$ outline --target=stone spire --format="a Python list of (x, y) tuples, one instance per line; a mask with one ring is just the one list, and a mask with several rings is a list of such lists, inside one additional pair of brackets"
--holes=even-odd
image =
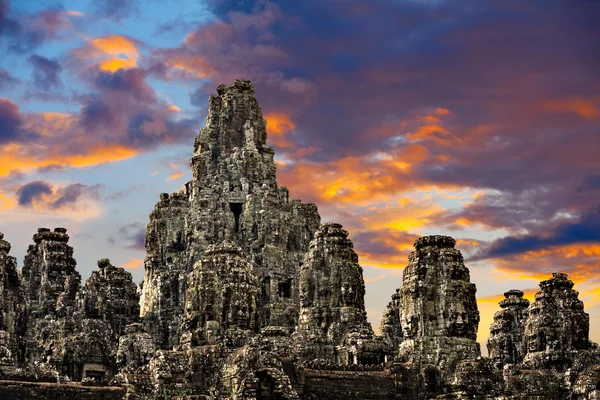
[(85, 317), (101, 319), (109, 324), (116, 341), (123, 334), (126, 326), (137, 321), (139, 317), (139, 295), (137, 291), (137, 286), (133, 283), (131, 274), (122, 268), (113, 266), (108, 259), (102, 259), (98, 261), (98, 269), (92, 272), (91, 276), (85, 283), (82, 294), (82, 306)]
[[(266, 123), (254, 94), (254, 86), (248, 81), (236, 80), (233, 86), (218, 85), (217, 95), (210, 95), (208, 114), (206, 121), (206, 127), (201, 130), (194, 143), (194, 154), (190, 162), (195, 181), (206, 187), (212, 186), (214, 177), (225, 178), (231, 178), (232, 190), (245, 190), (239, 184), (275, 184), (275, 165), (273, 160), (274, 150), (266, 144)], [(246, 161), (236, 166), (223, 161), (231, 161), (232, 157), (241, 161)], [(240, 182), (240, 178), (245, 178), (244, 182)]]
[(409, 256), (409, 262), (403, 273), (403, 281), (400, 293), (400, 319), (402, 326), (403, 340), (399, 349), (399, 360), (411, 362), (418, 369), (428, 365), (439, 368), (443, 378), (451, 373), (450, 367), (462, 360), (480, 357), (480, 350), (476, 339), (479, 317), (476, 301), (476, 286), (470, 282), (469, 270), (465, 267), (462, 254), (455, 247), (455, 240), (447, 236), (426, 236), (415, 240), (415, 250)]
[(534, 302), (529, 306), (524, 332), (527, 353), (523, 359), (526, 366), (538, 368), (551, 367), (558, 370), (568, 368), (573, 358), (577, 352), (589, 349), (589, 315), (584, 312), (584, 306), (582, 301), (578, 299), (578, 292), (572, 289), (574, 284), (565, 273), (553, 273), (551, 278), (540, 283), (541, 290), (535, 296)]
[[(347, 238), (348, 234), (339, 224), (329, 223), (320, 227), (311, 243), (300, 272), (300, 297), (301, 309), (296, 338), (302, 344), (300, 352), (301, 358), (308, 360), (320, 359), (339, 362), (338, 348), (345, 336), (353, 331), (365, 333), (368, 339), (374, 334), (367, 320), (364, 302), (365, 290), (361, 267), (358, 263), (358, 255), (354, 252), (352, 241)], [(346, 363), (348, 358), (343, 358), (342, 362)]]
[(403, 338), (402, 329), (402, 325), (400, 319), (400, 304), (401, 298), (400, 293), (400, 289), (396, 289), (396, 293), (394, 293), (384, 312), (380, 325), (380, 333), (386, 343), (396, 351)]
[(145, 316), (155, 335), (156, 343), (159, 347), (170, 348), (179, 341), (178, 332), (172, 329), (181, 325), (183, 314), (187, 275), (189, 271), (187, 250), (188, 246), (186, 230), (189, 211), (189, 200), (186, 193), (162, 193), (159, 200), (150, 215), (150, 219), (145, 237), (145, 244), (147, 255), (144, 262), (145, 270), (144, 282), (140, 300), (140, 315)]
[(73, 256), (73, 248), (68, 245), (69, 237), (65, 228), (56, 228), (52, 231), (46, 228), (39, 228), (37, 233), (33, 237), (34, 245), (30, 245), (24, 259), (24, 264), (22, 270), (23, 284), (29, 307), (29, 319), (42, 318), (47, 315), (58, 315), (65, 316), (74, 313), (76, 296), (81, 282), (81, 275), (75, 270), (76, 262)]
[(23, 338), (25, 331), (25, 313), (26, 309), (17, 268), (17, 263), (16, 258), (8, 255), (10, 251), (11, 247), (10, 243), (4, 240), (4, 234), (0, 232), (0, 365), (5, 364), (12, 364), (17, 361), (22, 361)]
[(490, 358), (499, 365), (520, 363), (523, 359), (525, 352), (523, 337), (525, 322), (528, 312), (529, 300), (525, 299), (521, 290), (510, 290), (504, 293), (505, 299), (499, 302), (501, 309), (494, 314), (494, 320), (490, 327), (490, 334), (487, 345)]
[(34, 244), (29, 246), (22, 270), (22, 279), (24, 291), (28, 306), (27, 327), (27, 360), (31, 363), (39, 363), (48, 368), (53, 368), (63, 360), (55, 360), (58, 345), (64, 337), (72, 334), (76, 330), (74, 316), (77, 310), (76, 297), (80, 288), (81, 276), (76, 270), (76, 262), (73, 256), (73, 248), (68, 244), (69, 238), (65, 228), (56, 228), (52, 231), (46, 228), (39, 228), (37, 232), (33, 237)]
[(188, 282), (187, 278), (209, 245), (218, 245), (227, 239), (236, 244), (253, 265), (253, 273), (261, 286), (261, 326), (279, 326), (291, 331), (298, 320), (299, 304), (297, 274), (304, 254), (321, 220), (315, 204), (303, 204), (297, 200), (290, 200), (288, 188), (278, 187), (275, 176), (274, 150), (266, 144), (266, 123), (254, 94), (251, 82), (238, 80), (231, 86), (221, 85), (210, 99), (206, 125), (196, 138), (193, 156), (190, 161), (193, 178), (180, 193), (162, 195), (150, 218), (146, 235), (147, 254), (140, 315), (158, 330), (159, 347), (170, 348), (178, 344), (183, 318)]

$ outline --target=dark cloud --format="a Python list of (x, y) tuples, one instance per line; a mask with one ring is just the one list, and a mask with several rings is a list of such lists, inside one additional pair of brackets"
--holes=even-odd
[[(212, 82), (194, 93), (191, 100), (195, 103), (221, 82), (230, 83), (237, 77), (249, 78), (255, 83), (257, 95), (264, 109), (290, 112), (301, 133), (293, 139), (323, 148), (329, 158), (384, 149), (385, 142), (365, 139), (365, 131), (377, 121), (389, 116), (403, 117), (412, 110), (429, 107), (445, 107), (461, 116), (463, 123), (455, 128), (462, 130), (483, 123), (504, 123), (516, 110), (514, 104), (529, 104), (559, 96), (594, 93), (589, 83), (600, 78), (595, 66), (600, 60), (591, 47), (600, 45), (597, 24), (598, 6), (588, 3), (579, 11), (561, 2), (488, 2), (484, 4), (474, 1), (422, 2), (384, 1), (369, 5), (357, 1), (318, 3), (319, 14), (313, 12), (316, 2), (210, 1), (210, 9), (221, 21), (203, 25), (188, 37), (185, 44), (171, 52), (158, 52), (163, 57), (206, 57)], [(544, 124), (522, 122), (507, 134), (508, 150), (518, 149), (514, 156), (520, 156), (546, 132)], [(483, 171), (476, 177), (485, 184), (490, 181), (502, 182), (523, 164), (497, 171)], [(450, 165), (445, 170), (448, 176), (460, 176)], [(531, 129), (525, 143), (520, 140), (524, 129)], [(473, 151), (457, 144), (457, 152)], [(423, 175), (433, 175), (432, 171), (423, 171)], [(467, 159), (462, 165), (470, 166)]]
[(13, 141), (17, 140), (22, 133), (22, 127), (23, 123), (18, 106), (7, 99), (0, 98), (0, 144), (4, 144)]
[[(22, 16), (16, 17), (12, 15), (9, 0), (0, 0), (0, 42), (7, 46), (8, 50), (15, 52), (22, 53), (29, 52), (40, 45), (52, 35), (53, 31), (48, 32), (43, 29), (47, 27), (42, 23), (44, 19), (40, 21), (36, 20), (36, 16)], [(44, 13), (48, 13), (49, 10), (41, 12), (40, 16), (44, 17)]]
[(356, 249), (369, 254), (376, 254), (379, 256), (385, 256), (391, 259), (395, 257), (399, 259), (405, 259), (408, 254), (411, 250), (400, 250), (398, 246), (401, 244), (412, 243), (419, 237), (418, 235), (387, 229), (382, 230), (357, 232), (351, 236)]
[(144, 184), (134, 184), (124, 190), (116, 192), (106, 196), (105, 197), (106, 200), (110, 200), (112, 201), (116, 200), (120, 200), (127, 197), (132, 194), (137, 193), (142, 190), (146, 188)]
[(107, 242), (112, 245), (118, 245), (128, 249), (145, 250), (145, 241), (146, 225), (139, 222), (132, 223), (121, 226), (117, 231), (115, 235), (108, 238)]
[(202, 88), (199, 88), (194, 90), (190, 96), (190, 103), (195, 106), (200, 107), (206, 107), (207, 103), (207, 101), (206, 90)]
[(35, 181), (27, 184), (23, 185), (17, 189), (16, 193), (19, 206), (26, 207), (32, 206), (34, 202), (42, 206), (47, 210), (74, 209), (78, 208), (78, 202), (84, 198), (98, 199), (100, 190), (103, 185), (97, 185), (89, 186), (84, 184), (78, 183), (56, 188), (44, 181)]
[(19, 188), (16, 193), (19, 206), (31, 206), (34, 200), (44, 195), (48, 196), (54, 194), (51, 186), (45, 182), (41, 181), (35, 181), (24, 185)]
[(95, 87), (100, 91), (104, 90), (120, 92), (125, 92), (126, 95), (138, 101), (144, 100), (146, 102), (156, 101), (153, 89), (146, 83), (146, 72), (138, 68), (132, 68), (130, 69), (121, 69), (111, 73), (102, 71), (98, 71), (95, 77), (94, 82)]
[(247, 14), (251, 13), (255, 8), (261, 4), (264, 4), (264, 1), (248, 0), (209, 0), (204, 3), (208, 6), (210, 11), (218, 17), (222, 19), (226, 18), (230, 12), (241, 12)]
[(97, 95), (89, 95), (80, 113), (80, 122), (83, 128), (93, 130), (100, 128), (106, 125), (110, 126), (116, 123), (116, 121), (118, 114), (118, 110), (116, 110), (107, 102)]
[(57, 60), (52, 60), (36, 54), (31, 55), (29, 58), (29, 62), (33, 67), (33, 77), (36, 88), (46, 91), (48, 91), (53, 88), (57, 89), (63, 86), (60, 78), (60, 74), (63, 68)]
[(197, 127), (197, 120), (182, 119), (174, 120), (173, 112), (169, 110), (169, 105), (158, 99), (155, 92), (147, 83), (148, 72), (140, 68), (119, 69), (113, 73), (96, 70), (91, 78), (91, 83), (96, 91), (89, 95), (81, 98), (82, 108), (79, 114), (79, 126), (87, 132), (94, 132), (104, 135), (105, 140), (110, 139), (113, 143), (146, 150), (165, 143), (192, 143)]
[[(383, 152), (403, 163), (402, 155), (421, 145), (426, 155), (411, 164), (410, 175), (381, 165), (379, 177), (391, 174), (390, 181), (412, 180), (413, 186), (464, 187), (493, 190), (494, 194), (473, 202), (458, 214), (441, 214), (431, 224), (444, 224), (461, 217), (490, 226), (516, 232), (539, 232), (540, 227), (564, 213), (579, 213), (594, 206), (597, 184), (600, 107), (597, 91), (600, 86), (600, 23), (600, 2), (583, 2), (576, 8), (563, 1), (478, 1), (412, 2), (385, 1), (368, 3), (356, 1), (318, 3), (319, 14), (314, 13), (317, 2), (213, 1), (208, 5), (219, 21), (199, 26), (179, 48), (156, 53), (167, 59), (177, 57), (205, 57), (210, 81), (191, 93), (190, 102), (200, 106), (217, 84), (241, 77), (253, 80), (262, 110), (288, 113), (297, 130), (289, 139), (299, 147), (317, 147), (321, 149), (303, 158), (321, 167), (348, 157), (363, 157)], [(435, 132), (410, 139), (423, 125), (409, 123), (415, 115), (428, 115), (439, 106), (453, 113), (440, 122), (448, 135)], [(369, 134), (379, 123), (388, 119), (400, 121), (396, 130), (380, 136)], [(291, 164), (279, 169), (280, 173), (299, 166)], [(289, 187), (296, 194), (300, 185)]]
[(0, 67), (0, 89), (3, 89), (9, 86), (18, 82), (18, 80), (11, 75), (8, 71)]
[(584, 178), (584, 182), (582, 188), (581, 186), (581, 190), (594, 189), (600, 189), (600, 175), (591, 175)]
[(76, 183), (58, 189), (55, 194), (54, 198), (50, 204), (50, 209), (61, 209), (71, 207), (74, 205), (83, 197), (98, 199), (99, 197), (99, 191), (102, 186), (98, 185), (89, 186), (81, 183)]
[(64, 171), (66, 167), (62, 165), (52, 164), (54, 165), (50, 165), (43, 167), (37, 168), (36, 171), (37, 173), (42, 174), (57, 172)]
[(582, 214), (576, 222), (566, 222), (558, 224), (553, 228), (544, 233), (505, 237), (494, 241), (484, 250), (473, 257), (472, 260), (479, 260), (491, 258), (496, 258), (510, 255), (545, 249), (557, 246), (581, 243), (587, 243), (600, 242), (600, 206)]
[(131, 17), (138, 16), (140, 11), (136, 0), (98, 0), (93, 3), (97, 13), (102, 16), (119, 21)]

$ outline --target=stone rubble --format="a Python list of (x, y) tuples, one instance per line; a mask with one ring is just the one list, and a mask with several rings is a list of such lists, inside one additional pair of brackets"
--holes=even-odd
[(183, 399), (226, 400), (440, 399), (567, 400), (600, 399), (600, 349), (589, 340), (589, 316), (566, 274), (556, 273), (542, 283), (531, 305), (519, 289), (506, 292), (492, 323), (488, 343), (489, 357), (482, 357), (476, 338), (479, 321), (475, 286), (453, 237), (434, 235), (417, 239), (403, 274), (401, 287), (393, 294), (376, 336), (367, 319), (363, 272), (347, 231), (335, 223), (322, 224), (316, 205), (290, 199), (288, 189), (277, 184), (273, 149), (266, 144), (266, 125), (250, 82), (238, 80), (231, 86), (220, 85), (209, 101), (207, 121), (195, 140), (191, 163), (193, 177), (179, 193), (163, 193), (151, 214), (145, 239), (144, 283), (138, 289), (129, 273), (104, 258), (83, 286), (65, 228), (39, 229), (19, 271), (16, 258), (9, 256), (10, 244), (0, 237), (0, 398), (38, 399), (36, 392), (49, 398), (96, 398), (139, 400)]

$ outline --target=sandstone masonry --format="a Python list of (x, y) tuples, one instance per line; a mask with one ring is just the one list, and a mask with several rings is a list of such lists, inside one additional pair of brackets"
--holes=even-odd
[(519, 289), (506, 292), (490, 328), (489, 357), (482, 357), (476, 338), (479, 322), (475, 285), (453, 237), (436, 235), (419, 238), (403, 272), (402, 281), (386, 309), (377, 336), (366, 318), (364, 274), (348, 232), (337, 223), (322, 224), (316, 205), (291, 199), (288, 189), (277, 184), (273, 149), (266, 144), (266, 124), (250, 81), (237, 80), (232, 86), (220, 85), (210, 98), (206, 126), (197, 134), (190, 162), (193, 178), (178, 193), (162, 194), (150, 214), (145, 241), (144, 281), (140, 289), (132, 282), (131, 274), (103, 259), (83, 286), (66, 228), (39, 228), (19, 270), (9, 244), (0, 232), (0, 398), (61, 398), (223, 400), (443, 399), (562, 400), (600, 399), (600, 349), (589, 340), (589, 317), (571, 279), (559, 272), (543, 282), (531, 305)]

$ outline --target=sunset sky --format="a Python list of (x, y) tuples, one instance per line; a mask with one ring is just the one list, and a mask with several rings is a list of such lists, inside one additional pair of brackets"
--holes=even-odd
[(86, 279), (102, 257), (131, 271), (137, 283), (143, 279), (143, 239), (149, 214), (160, 193), (178, 191), (191, 176), (188, 162), (196, 133), (204, 126), (208, 97), (220, 83), (231, 84), (237, 78), (252, 80), (268, 126), (268, 142), (275, 147), (279, 184), (289, 188), (292, 197), (317, 204), (324, 222), (340, 222), (349, 232), (365, 272), (367, 312), (376, 329), (385, 306), (398, 286), (415, 238), (425, 234), (445, 234), (456, 238), (477, 289), (481, 319), (478, 341), (486, 342), (492, 316), (505, 290), (522, 289), (531, 301), (539, 283), (553, 272), (568, 272), (590, 316), (591, 339), (600, 342), (600, 1), (500, 0), (263, 1), (139, 0), (0, 0), (0, 227), (20, 265), (37, 227), (67, 227), (80, 272)]

